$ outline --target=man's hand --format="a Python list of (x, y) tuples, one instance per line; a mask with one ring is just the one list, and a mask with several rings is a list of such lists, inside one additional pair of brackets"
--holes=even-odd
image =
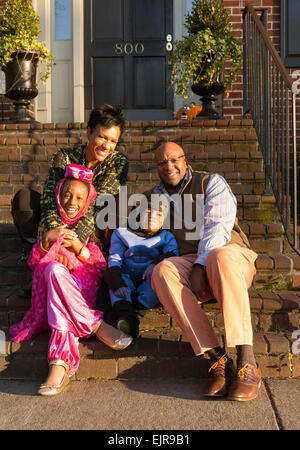
[(205, 267), (200, 265), (201, 264), (195, 264), (193, 267), (190, 277), (191, 290), (192, 290), (197, 297), (199, 299), (203, 300), (207, 300), (213, 298), (207, 278), (206, 273)]

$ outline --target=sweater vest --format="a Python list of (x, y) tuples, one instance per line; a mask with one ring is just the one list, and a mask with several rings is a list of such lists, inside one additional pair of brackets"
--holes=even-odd
[[(169, 212), (170, 216), (170, 226), (169, 231), (173, 233), (177, 241), (180, 255), (194, 253), (198, 252), (199, 239), (186, 239), (187, 233), (194, 233), (196, 229), (188, 229), (184, 226), (186, 221), (182, 220), (180, 229), (174, 226), (175, 222), (175, 212), (173, 202), (170, 202), (170, 208)], [(196, 208), (199, 203), (196, 202), (196, 194), (204, 194), (204, 199), (203, 208), (205, 201), (205, 190), (209, 180), (210, 174), (206, 172), (201, 172), (193, 171), (192, 176), (185, 185), (180, 195), (182, 196), (186, 194), (192, 197), (191, 206), (191, 211), (192, 221), (195, 223), (197, 217), (196, 212)], [(231, 239), (225, 245), (233, 244), (237, 244), (243, 247), (251, 248), (247, 237), (238, 224), (238, 220), (236, 216), (234, 225), (231, 231)]]

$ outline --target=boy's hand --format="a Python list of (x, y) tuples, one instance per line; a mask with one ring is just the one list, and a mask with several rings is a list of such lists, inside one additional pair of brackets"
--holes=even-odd
[(144, 272), (143, 276), (142, 277), (143, 280), (151, 280), (152, 273), (154, 269), (155, 265), (155, 263), (154, 265), (153, 263), (149, 265)]
[(117, 289), (118, 290), (113, 291), (116, 296), (122, 298), (128, 298), (129, 296), (129, 292), (128, 287), (121, 287)]

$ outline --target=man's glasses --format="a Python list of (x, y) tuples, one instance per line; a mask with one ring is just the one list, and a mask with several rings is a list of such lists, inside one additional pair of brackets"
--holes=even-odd
[(162, 161), (158, 161), (157, 164), (158, 167), (163, 167), (167, 165), (169, 161), (170, 162), (174, 165), (177, 161), (182, 158), (186, 156), (184, 155), (182, 155), (176, 158), (167, 159)]

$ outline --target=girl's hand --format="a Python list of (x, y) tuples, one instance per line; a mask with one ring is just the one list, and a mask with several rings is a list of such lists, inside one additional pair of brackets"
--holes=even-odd
[(73, 271), (73, 266), (69, 261), (69, 260), (66, 256), (61, 254), (57, 254), (56, 257), (56, 261), (57, 261), (64, 265), (69, 271)]
[(66, 231), (66, 225), (62, 225), (60, 226), (55, 228), (51, 230), (50, 230), (43, 235), (42, 241), (42, 245), (45, 250), (49, 250), (49, 246), (50, 247), (52, 242), (54, 242), (60, 238)]

